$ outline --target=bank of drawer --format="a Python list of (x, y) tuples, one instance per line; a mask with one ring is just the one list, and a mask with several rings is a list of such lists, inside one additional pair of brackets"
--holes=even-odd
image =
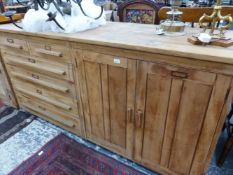
[(72, 116), (76, 117), (78, 113), (77, 106), (77, 100), (74, 99), (69, 97), (49, 90), (32, 84), (17, 80), (13, 80), (13, 85), (15, 90), (19, 92), (40, 100), (53, 106), (57, 109)]
[(49, 104), (45, 103), (42, 101), (30, 98), (31, 97), (21, 94), (17, 94), (17, 98), (21, 107), (25, 107), (29, 109), (31, 111), (33, 111), (39, 114), (41, 114), (56, 122), (57, 122), (69, 128), (74, 129), (81, 130), (81, 128), (80, 119), (71, 117), (72, 116), (63, 113), (51, 107)]
[(60, 62), (67, 62), (71, 63), (72, 61), (72, 56), (71, 54), (69, 42), (55, 40), (43, 39), (38, 39), (36, 40), (30, 40), (29, 43), (30, 50), (32, 55), (50, 59), (53, 59), (53, 61)]
[(2, 34), (0, 37), (0, 43), (7, 51), (11, 51), (13, 53), (17, 54), (21, 53), (25, 53), (29, 52), (28, 44), (27, 44), (26, 40), (22, 39), (18, 36), (13, 34)]
[(73, 68), (72, 64), (67, 64), (63, 63), (59, 64), (56, 64), (51, 61), (48, 61), (38, 57), (34, 57), (18, 56), (7, 54), (3, 54), (3, 58), (5, 62), (5, 63), (19, 67), (36, 72), (42, 73), (47, 75), (50, 76), (56, 77), (60, 79), (64, 79), (74, 82), (73, 72)]
[(48, 76), (37, 73), (12, 66), (7, 64), (6, 66), (7, 70), (10, 74), (10, 76), (12, 80), (13, 83), (14, 81), (14, 79), (19, 79), (19, 80), (31, 83), (39, 87), (45, 88), (55, 93), (57, 93), (76, 99), (76, 95), (74, 83), (65, 81), (63, 80), (56, 79)]

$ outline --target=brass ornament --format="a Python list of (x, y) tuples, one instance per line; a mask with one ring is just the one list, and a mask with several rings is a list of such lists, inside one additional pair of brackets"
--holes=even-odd
[[(221, 5), (221, 0), (217, 0), (215, 7), (214, 5), (214, 10), (212, 14), (210, 16), (205, 14), (199, 19), (199, 24), (204, 30), (205, 33), (208, 28), (209, 28), (208, 25), (205, 25), (206, 22), (210, 22), (211, 23), (209, 35), (213, 36), (215, 35), (214, 32), (215, 30), (219, 30), (220, 31), (217, 37), (222, 38), (224, 38), (224, 34), (225, 30), (226, 30), (231, 26), (233, 21), (231, 15), (222, 16), (221, 13), (222, 6)], [(219, 28), (216, 27), (217, 22), (221, 21), (222, 20), (227, 22), (227, 24), (223, 26), (222, 26)]]

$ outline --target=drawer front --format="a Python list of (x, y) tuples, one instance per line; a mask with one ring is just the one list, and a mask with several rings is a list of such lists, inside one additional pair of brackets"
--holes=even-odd
[(36, 72), (46, 74), (46, 75), (56, 77), (56, 78), (70, 80), (68, 81), (74, 82), (73, 71), (73, 66), (70, 64), (64, 64), (66, 63), (60, 64), (56, 64), (51, 61), (45, 60), (41, 58), (37, 57), (33, 57), (17, 56), (7, 54), (3, 54), (3, 58), (5, 62), (5, 63), (19, 67)]
[(17, 94), (17, 97), (20, 103), (21, 108), (22, 107), (25, 107), (30, 110), (30, 111), (35, 112), (40, 115), (41, 114), (45, 116), (49, 119), (58, 123), (64, 126), (73, 130), (78, 130), (80, 134), (81, 132), (81, 127), (80, 120), (76, 118), (73, 118), (68, 115), (61, 112), (51, 107), (50, 104), (44, 103), (44, 102), (39, 100), (33, 99), (25, 95), (21, 94)]
[(27, 42), (23, 39), (21, 39), (17, 36), (12, 34), (13, 35), (5, 34), (0, 36), (0, 42), (3, 47), (4, 45), (4, 50), (5, 48), (8, 52), (9, 50), (13, 53), (17, 54), (25, 52), (29, 52), (29, 50)]
[(103, 54), (95, 52), (89, 51), (84, 50), (83, 53), (83, 58), (81, 58), (85, 61), (94, 62), (102, 64), (105, 64), (118, 67), (127, 68), (128, 66), (128, 59), (126, 58), (110, 55)]
[(7, 63), (6, 67), (8, 71), (13, 79), (18, 79), (22, 81), (28, 82), (37, 86), (38, 87), (44, 88), (49, 90), (55, 93), (58, 93), (68, 97), (76, 99), (76, 95), (74, 83), (65, 81), (63, 80), (56, 79), (51, 77), (30, 71), (15, 67), (16, 66), (8, 65)]
[(72, 63), (72, 57), (69, 44), (68, 42), (62, 41), (43, 39), (39, 39), (41, 40), (30, 40), (29, 43), (30, 50), (32, 55), (44, 58), (48, 58), (54, 60), (52, 61), (61, 62), (65, 62)]
[(13, 80), (13, 85), (16, 91), (17, 92), (25, 94), (28, 96), (32, 97), (33, 99), (35, 98), (45, 102), (46, 103), (51, 105), (58, 110), (64, 113), (66, 113), (74, 117), (78, 117), (77, 102), (76, 100), (65, 96), (58, 93), (54, 93), (54, 92), (41, 87), (38, 87), (35, 85), (17, 80)]
[(215, 82), (216, 78), (216, 74), (214, 73), (206, 72), (193, 69), (189, 69), (177, 66), (173, 66), (161, 64), (151, 63), (148, 62), (148, 73), (151, 74), (159, 74), (166, 77), (166, 76), (170, 77), (170, 76), (177, 79), (184, 79), (188, 80), (197, 81), (204, 84), (213, 85)]

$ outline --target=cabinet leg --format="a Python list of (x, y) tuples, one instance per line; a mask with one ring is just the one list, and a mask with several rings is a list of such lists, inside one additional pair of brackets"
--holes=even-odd
[(224, 148), (218, 160), (217, 164), (220, 168), (222, 166), (227, 156), (231, 150), (233, 146), (233, 137), (229, 137), (226, 142), (224, 146)]

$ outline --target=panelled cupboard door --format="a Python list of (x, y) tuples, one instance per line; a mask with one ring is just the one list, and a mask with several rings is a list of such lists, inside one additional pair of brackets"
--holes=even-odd
[(132, 157), (133, 127), (134, 104), (135, 100), (136, 61), (130, 59), (101, 54), (89, 51), (84, 51), (78, 59), (78, 63), (82, 70), (82, 79), (84, 79), (83, 83), (81, 84), (82, 88), (83, 107), (84, 111), (87, 138), (118, 152), (119, 153), (128, 157)]
[[(216, 74), (172, 66), (156, 64), (147, 62), (138, 61), (137, 78), (136, 96), (135, 119), (135, 148), (134, 159), (139, 162), (153, 169), (161, 169), (178, 174), (186, 175), (190, 174), (191, 168), (194, 161), (195, 167), (193, 171), (199, 168), (199, 161), (201, 160), (200, 164), (205, 164), (202, 159), (206, 160), (206, 156), (202, 158), (203, 153), (208, 153), (208, 150), (203, 151), (203, 148), (210, 147), (212, 135), (210, 135), (207, 142), (203, 140), (204, 136), (208, 135), (207, 129), (214, 130), (216, 126), (211, 126), (208, 128), (209, 113), (214, 103), (218, 104), (215, 111), (216, 114), (212, 115), (213, 118), (221, 113), (221, 109), (224, 103), (224, 99), (219, 99), (218, 96), (224, 98), (225, 94), (221, 95), (217, 93), (226, 93), (230, 83), (230, 77), (218, 76)], [(218, 86), (221, 82), (223, 87)], [(202, 132), (202, 128), (207, 130)], [(202, 143), (198, 142), (202, 140)]]

